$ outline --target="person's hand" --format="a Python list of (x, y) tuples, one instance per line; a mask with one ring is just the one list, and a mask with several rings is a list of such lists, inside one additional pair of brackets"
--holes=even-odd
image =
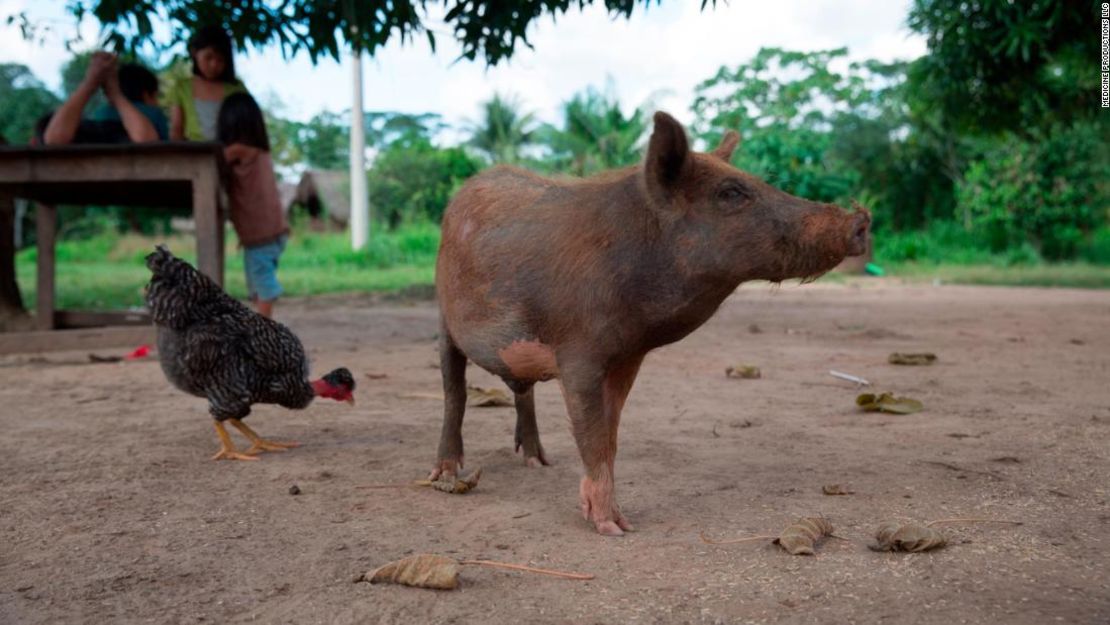
[(102, 83), (105, 95), (109, 101), (115, 103), (121, 98), (124, 98), (119, 82), (118, 69), (114, 60), (109, 69), (105, 72)]
[(97, 51), (91, 56), (85, 77), (85, 81), (95, 85), (102, 85), (109, 74), (115, 75), (117, 63), (117, 55), (102, 51)]

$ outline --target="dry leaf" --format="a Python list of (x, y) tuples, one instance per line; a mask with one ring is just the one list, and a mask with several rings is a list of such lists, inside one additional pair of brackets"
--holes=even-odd
[(429, 485), (439, 491), (454, 494), (465, 494), (474, 489), (478, 484), (482, 471), (480, 466), (469, 473), (457, 476), (451, 481), (437, 480), (433, 481), (429, 481)]
[(942, 547), (947, 544), (947, 539), (941, 532), (930, 527), (912, 523), (902, 524), (891, 521), (881, 523), (876, 533), (877, 544), (868, 546), (874, 551), (893, 551), (920, 552)]
[(935, 354), (926, 352), (918, 353), (902, 353), (896, 352), (889, 355), (888, 360), (889, 364), (902, 365), (930, 365), (937, 361), (937, 357)]
[(459, 562), (453, 558), (432, 554), (421, 554), (387, 564), (366, 574), (364, 579), (372, 583), (393, 583), (424, 588), (451, 590), (458, 587)]
[(389, 376), (384, 373), (367, 372), (364, 374), (367, 379), (376, 380), (385, 379)]
[(505, 391), (498, 389), (487, 389), (473, 386), (469, 386), (467, 390), (468, 405), (474, 407), (497, 407), (514, 406), (514, 401)]
[(827, 484), (822, 487), (823, 494), (835, 496), (838, 495), (849, 495), (854, 494), (854, 491), (846, 490), (842, 488), (839, 484)]
[(906, 397), (899, 398), (890, 393), (884, 393), (877, 395), (868, 393), (859, 395), (856, 402), (866, 412), (885, 412), (897, 414), (909, 414), (918, 412), (923, 409), (923, 404), (918, 400)]
[(807, 517), (799, 520), (785, 529), (774, 542), (793, 555), (813, 555), (815, 545), (821, 538), (831, 535), (834, 530), (832, 525), (825, 519), (820, 517)]
[(761, 372), (759, 368), (755, 366), (739, 364), (737, 365), (726, 367), (726, 377), (741, 379), (757, 379), (761, 378)]
[(595, 575), (569, 572), (487, 560), (458, 560), (445, 556), (434, 554), (420, 554), (389, 563), (367, 573), (355, 581), (367, 581), (371, 583), (396, 583), (415, 587), (450, 590), (457, 588), (459, 567), (465, 565), (471, 565), (540, 574), (564, 579), (583, 580), (593, 580)]

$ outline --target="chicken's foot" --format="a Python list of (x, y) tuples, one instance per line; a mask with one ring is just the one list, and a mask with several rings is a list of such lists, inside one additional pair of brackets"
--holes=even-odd
[(263, 451), (282, 451), (299, 446), (299, 442), (285, 442), (269, 441), (262, 438), (254, 431), (238, 419), (227, 419), (230, 423), (252, 442), (252, 446), (245, 453), (249, 455), (257, 454)]
[(233, 460), (258, 460), (257, 456), (249, 455), (249, 453), (241, 453), (235, 447), (228, 433), (220, 421), (214, 421), (215, 427), (221, 442), (221, 449), (211, 458), (214, 460), (226, 459)]

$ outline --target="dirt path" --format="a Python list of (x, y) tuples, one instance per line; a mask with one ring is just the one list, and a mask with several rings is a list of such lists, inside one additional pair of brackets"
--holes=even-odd
[[(210, 462), (217, 445), (204, 402), (171, 390), (155, 362), (92, 365), (83, 354), (6, 357), (0, 369), (0, 623), (685, 623), (1107, 623), (1110, 609), (1110, 292), (895, 286), (744, 287), (707, 326), (682, 342), (649, 355), (625, 412), (617, 468), (619, 500), (639, 531), (617, 540), (596, 536), (575, 510), (579, 467), (556, 384), (537, 387), (541, 434), (554, 467), (527, 470), (512, 453), (513, 409), (470, 409), (464, 429), (468, 463), (486, 471), (478, 490), (462, 498), (416, 489), (360, 490), (359, 485), (421, 478), (433, 461), (442, 411), (433, 338), (437, 328), (434, 304), (374, 304), (350, 296), (288, 303), (278, 313), (311, 346), (316, 371), (347, 364), (359, 377), (358, 406), (323, 402), (300, 414), (261, 406), (248, 422), (267, 437), (302, 440), (304, 447), (254, 463)], [(855, 543), (828, 540), (814, 557), (789, 556), (766, 544), (708, 546), (696, 534), (729, 537), (774, 532), (799, 515), (827, 515), (841, 535), (863, 541), (880, 520), (972, 516), (1023, 520), (1023, 527), (954, 526), (949, 548), (928, 554), (876, 554)], [(596, 581), (575, 582), (464, 568), (462, 589), (449, 593), (351, 583), (364, 570), (407, 554), (432, 551), (595, 573)], [(828, 376), (829, 368), (850, 372), (925, 402), (926, 412), (910, 416), (860, 414), (854, 408), (855, 389)], [(884, 361), (895, 350), (930, 350), (941, 357), (932, 368), (892, 367)], [(724, 379), (724, 367), (737, 361), (759, 365), (765, 377), (753, 381)], [(827, 482), (850, 487), (856, 494), (834, 498), (820, 493)], [(498, 381), (471, 367), (471, 382), (489, 387)], [(382, 381), (363, 378), (365, 372), (388, 373)]]

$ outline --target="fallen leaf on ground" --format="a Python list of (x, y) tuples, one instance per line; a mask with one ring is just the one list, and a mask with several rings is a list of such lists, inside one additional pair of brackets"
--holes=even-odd
[(498, 389), (488, 389), (472, 386), (467, 388), (467, 402), (469, 406), (476, 407), (497, 407), (514, 406), (514, 401), (505, 391)]
[(757, 379), (761, 378), (761, 372), (759, 368), (755, 366), (739, 364), (739, 365), (730, 366), (725, 369), (726, 377), (741, 379)]
[(816, 543), (823, 537), (831, 535), (834, 530), (833, 526), (825, 519), (821, 517), (807, 517), (799, 520), (785, 529), (774, 542), (792, 555), (813, 555)]
[(838, 484), (827, 484), (822, 487), (823, 494), (832, 496), (841, 495), (849, 495), (854, 494), (854, 491), (847, 490), (843, 488)]
[(366, 372), (365, 377), (372, 380), (387, 379), (388, 375), (384, 373), (378, 373)]
[(904, 353), (896, 352), (890, 354), (888, 358), (888, 363), (896, 365), (931, 365), (937, 361), (937, 355), (925, 352), (921, 353)]
[(416, 483), (420, 485), (428, 485), (437, 490), (452, 494), (465, 494), (474, 489), (477, 485), (481, 476), (482, 468), (478, 467), (466, 474), (459, 475), (450, 480), (421, 480)]
[(377, 583), (391, 583), (424, 588), (452, 590), (458, 587), (459, 562), (452, 558), (434, 554), (422, 554), (389, 563), (365, 574), (364, 579), (372, 584)]
[(487, 560), (460, 560), (436, 554), (420, 554), (390, 563), (368, 572), (357, 580), (373, 583), (394, 583), (424, 588), (451, 590), (458, 587), (458, 574), (460, 566), (469, 565), (520, 571), (576, 580), (594, 580), (594, 575), (561, 571)]
[(449, 480), (440, 479), (434, 480), (423, 479), (400, 483), (386, 483), (359, 485), (355, 489), (386, 489), (412, 487), (431, 487), (442, 492), (454, 494), (465, 494), (474, 489), (478, 484), (482, 470), (480, 466), (468, 473), (453, 477)]
[(865, 412), (885, 412), (897, 414), (909, 414), (918, 412), (923, 409), (923, 404), (918, 400), (906, 397), (898, 398), (889, 392), (878, 395), (868, 393), (859, 395), (856, 402)]
[(868, 547), (874, 551), (891, 551), (920, 552), (942, 547), (947, 544), (947, 539), (941, 532), (930, 527), (913, 523), (902, 524), (891, 521), (881, 523), (875, 535), (877, 543)]

